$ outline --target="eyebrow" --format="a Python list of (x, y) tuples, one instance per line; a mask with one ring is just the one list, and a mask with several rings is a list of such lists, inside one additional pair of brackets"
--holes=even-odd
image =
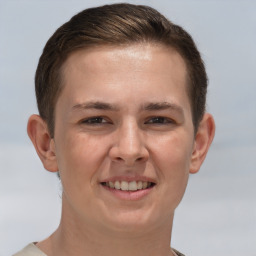
[(72, 108), (72, 110), (81, 109), (85, 109), (83, 110), (90, 109), (105, 110), (118, 111), (119, 109), (115, 105), (103, 102), (95, 101), (91, 101), (93, 102), (88, 102), (74, 105)]
[[(90, 109), (103, 110), (114, 111), (118, 111), (121, 109), (117, 106), (109, 103), (97, 101), (91, 101), (89, 102), (88, 102), (77, 104), (72, 107), (72, 110), (85, 110)], [(178, 112), (183, 115), (184, 113), (183, 108), (178, 105), (173, 103), (165, 102), (148, 102), (150, 103), (146, 103), (141, 106), (140, 111), (148, 111), (167, 110), (173, 110)]]
[(165, 102), (156, 102), (154, 103), (147, 103), (142, 106), (141, 110), (151, 111), (162, 110), (174, 110), (182, 114), (184, 114), (183, 108), (178, 105), (173, 103)]

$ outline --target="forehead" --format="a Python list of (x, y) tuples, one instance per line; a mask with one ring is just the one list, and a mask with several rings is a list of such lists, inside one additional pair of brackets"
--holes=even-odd
[(187, 70), (186, 63), (178, 52), (171, 47), (168, 47), (161, 44), (143, 43), (137, 43), (139, 44), (134, 44), (122, 46), (109, 45), (97, 46), (82, 49), (72, 52), (64, 63), (62, 69), (62, 75), (66, 80), (71, 72), (76, 71), (85, 71), (92, 73), (99, 72), (106, 73), (114, 68), (118, 69), (118, 72), (126, 72), (130, 70), (134, 72), (138, 72), (143, 69), (149, 71), (153, 69), (155, 73), (160, 73), (164, 74), (166, 70), (165, 67), (176, 71), (177, 77), (187, 78)]
[[(81, 92), (86, 91), (88, 96), (99, 97), (103, 92), (105, 97), (109, 92), (109, 97), (113, 94), (121, 96), (122, 92), (132, 93), (133, 96), (137, 94), (145, 94), (145, 97), (157, 97), (165, 94), (167, 88), (178, 89), (187, 96), (187, 71), (185, 62), (178, 52), (171, 48), (165, 46), (148, 44), (139, 44), (119, 47), (115, 46), (101, 46), (84, 49), (73, 52), (68, 58), (64, 64), (62, 70), (63, 89), (66, 95), (73, 98), (73, 100), (80, 101)], [(148, 91), (152, 91), (151, 95)]]

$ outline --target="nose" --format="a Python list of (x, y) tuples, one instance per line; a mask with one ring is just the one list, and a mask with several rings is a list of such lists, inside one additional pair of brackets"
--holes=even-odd
[(149, 153), (146, 147), (143, 133), (138, 126), (136, 121), (128, 121), (122, 124), (115, 134), (114, 142), (109, 152), (109, 155), (112, 161), (117, 162), (123, 163), (127, 166), (132, 166), (136, 163), (148, 161)]

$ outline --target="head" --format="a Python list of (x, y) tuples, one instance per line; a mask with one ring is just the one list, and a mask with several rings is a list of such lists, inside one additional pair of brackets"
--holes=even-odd
[(86, 229), (104, 228), (108, 235), (110, 230), (141, 233), (156, 230), (170, 231), (171, 219), (184, 193), (189, 175), (198, 171), (205, 157), (214, 135), (214, 121), (210, 114), (204, 113), (207, 82), (204, 66), (199, 54), (190, 36), (180, 27), (170, 22), (152, 8), (127, 4), (117, 4), (86, 10), (78, 14), (57, 30), (47, 43), (40, 59), (36, 75), (36, 89), (40, 116), (33, 115), (28, 122), (28, 133), (46, 169), (53, 172), (59, 171), (63, 187), (63, 216), (69, 216), (86, 224)]
[(113, 4), (84, 10), (73, 17), (56, 31), (48, 41), (40, 58), (36, 73), (35, 82), (37, 102), (40, 116), (44, 119), (48, 126), (49, 132), (54, 138), (55, 109), (57, 100), (63, 89), (62, 77), (62, 67), (70, 54), (80, 49), (85, 49), (100, 46), (126, 46), (143, 43), (149, 43), (153, 45), (161, 45), (176, 51), (181, 55), (186, 64), (187, 72), (187, 91), (191, 106), (195, 134), (205, 111), (205, 107), (207, 87), (207, 77), (204, 65), (199, 53), (190, 35), (179, 26), (171, 22), (153, 8), (146, 6), (138, 6), (130, 4)]

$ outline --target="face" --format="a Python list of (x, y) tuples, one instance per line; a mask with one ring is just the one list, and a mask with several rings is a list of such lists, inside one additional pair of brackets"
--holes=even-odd
[(190, 169), (192, 152), (194, 148), (194, 135), (191, 110), (186, 88), (186, 66), (180, 55), (173, 50), (162, 46), (156, 46), (143, 44), (120, 48), (112, 47), (104, 47), (77, 51), (68, 58), (63, 68), (64, 86), (56, 105), (56, 112), (54, 145), (57, 162), (63, 186), (63, 212), (84, 223), (105, 228), (118, 230), (140, 228), (159, 228), (164, 226), (172, 216), (184, 193)]

